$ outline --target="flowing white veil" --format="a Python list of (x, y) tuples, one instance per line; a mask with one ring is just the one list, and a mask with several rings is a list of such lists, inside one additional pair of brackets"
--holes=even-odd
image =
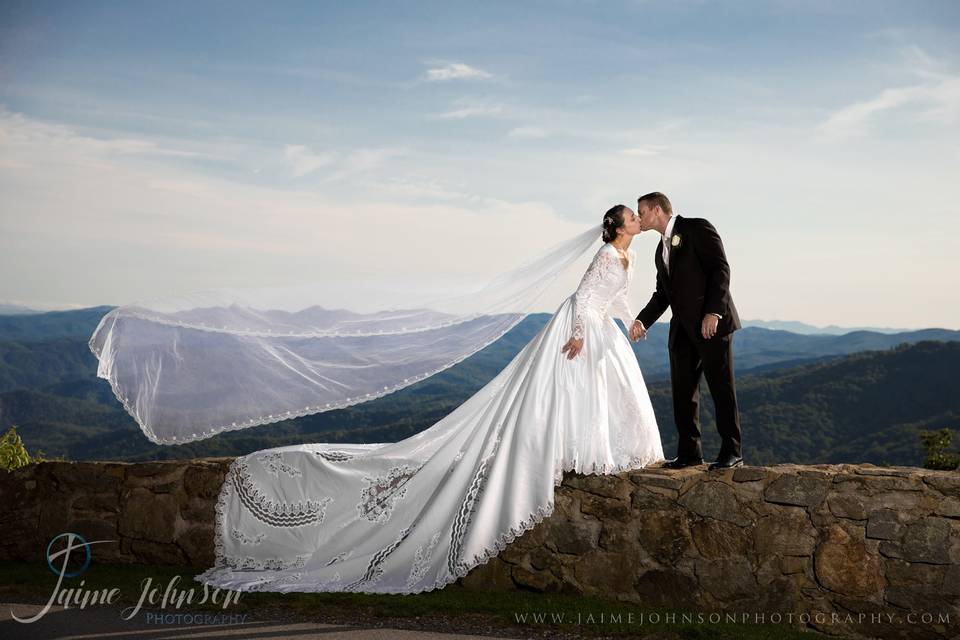
[(158, 444), (181, 444), (236, 430), (359, 404), (392, 393), (456, 364), (501, 337), (527, 315), (553, 280), (601, 239), (602, 225), (596, 225), (513, 269), (476, 286), (414, 282), (393, 283), (355, 278), (340, 284), (325, 282), (286, 286), (208, 289), (179, 296), (142, 300), (113, 309), (103, 317), (88, 342), (99, 361), (97, 376), (110, 381), (113, 392), (150, 440)]

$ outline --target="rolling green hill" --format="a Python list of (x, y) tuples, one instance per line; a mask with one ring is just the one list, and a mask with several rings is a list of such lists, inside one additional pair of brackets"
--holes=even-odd
[[(922, 461), (917, 430), (960, 426), (960, 384), (953, 367), (960, 357), (960, 343), (924, 342), (766, 373), (741, 375), (738, 379), (745, 456), (752, 465), (785, 462), (860, 462), (919, 465)], [(403, 439), (435, 423), (476, 390), (475, 376), (465, 369), (444, 378), (439, 375), (404, 390), (363, 405), (226, 434), (200, 442), (164, 447), (151, 444), (119, 405), (107, 406), (98, 401), (98, 393), (85, 382), (65, 390), (66, 396), (26, 389), (0, 394), (0, 427), (15, 423), (28, 448), (74, 459), (159, 459), (217, 455), (236, 455), (270, 447), (307, 442), (383, 442)], [(676, 447), (669, 384), (660, 381), (649, 386), (667, 456), (671, 456)], [(712, 457), (719, 447), (708, 393), (705, 387), (702, 405), (705, 455)]]
[[(548, 314), (532, 314), (497, 341), (456, 366), (404, 390), (362, 405), (223, 435), (202, 442), (166, 447), (151, 444), (114, 398), (107, 382), (96, 377), (96, 359), (86, 346), (89, 336), (109, 306), (86, 310), (0, 317), (0, 428), (16, 424), (29, 449), (76, 459), (145, 459), (239, 454), (270, 447), (305, 442), (379, 442), (400, 440), (431, 425), (487, 383), (547, 323)], [(877, 463), (920, 464), (918, 429), (959, 426), (960, 398), (947, 365), (960, 348), (960, 332), (935, 329), (895, 334), (860, 331), (842, 335), (807, 335), (750, 327), (736, 333), (735, 348), (746, 455), (750, 463), (865, 461)], [(676, 448), (667, 371), (667, 324), (657, 323), (646, 340), (633, 345), (650, 390), (668, 457)], [(709, 458), (718, 449), (708, 391), (703, 387), (705, 452)]]
[(35, 340), (55, 337), (74, 336), (90, 336), (102, 317), (115, 307), (107, 306), (98, 306), (76, 310), (55, 311), (40, 313), (20, 313), (13, 315), (0, 315), (0, 341), (11, 340)]
[[(829, 361), (772, 372), (738, 376), (738, 400), (740, 404), (745, 457), (752, 465), (782, 462), (811, 463), (863, 462), (920, 466), (923, 458), (919, 444), (918, 430), (948, 427), (960, 431), (960, 379), (956, 374), (956, 364), (960, 355), (960, 342), (923, 342), (882, 351), (864, 352)], [(671, 455), (675, 449), (668, 385), (653, 385), (652, 394), (665, 443)], [(713, 419), (713, 407), (704, 384), (701, 405), (703, 412), (705, 453), (712, 457), (720, 447)]]

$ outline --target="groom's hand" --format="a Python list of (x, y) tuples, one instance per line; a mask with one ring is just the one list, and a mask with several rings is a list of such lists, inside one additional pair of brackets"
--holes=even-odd
[(701, 328), (701, 332), (704, 339), (712, 338), (716, 333), (718, 328), (719, 318), (714, 314), (706, 314), (703, 319)]
[(581, 350), (584, 342), (582, 338), (580, 339), (570, 338), (562, 348), (562, 352), (567, 352), (567, 359), (570, 360), (576, 357)]
[(629, 335), (630, 339), (634, 342), (641, 338), (646, 339), (646, 335), (647, 331), (643, 323), (638, 320), (635, 320), (630, 329)]

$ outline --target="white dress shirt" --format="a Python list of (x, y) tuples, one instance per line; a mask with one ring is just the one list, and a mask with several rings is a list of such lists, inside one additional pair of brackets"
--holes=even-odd
[(662, 257), (668, 273), (669, 273), (669, 262), (670, 238), (676, 217), (671, 215), (666, 226), (663, 236), (663, 244)]

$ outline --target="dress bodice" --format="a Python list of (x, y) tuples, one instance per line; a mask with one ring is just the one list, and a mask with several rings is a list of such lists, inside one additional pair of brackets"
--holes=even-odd
[(573, 338), (583, 338), (584, 333), (583, 328), (589, 317), (605, 320), (610, 315), (620, 318), (628, 330), (633, 321), (633, 315), (630, 309), (627, 295), (632, 276), (635, 257), (632, 248), (627, 251), (629, 257), (628, 266), (624, 267), (616, 248), (609, 243), (605, 243), (598, 250), (583, 276), (575, 294), (575, 320)]

